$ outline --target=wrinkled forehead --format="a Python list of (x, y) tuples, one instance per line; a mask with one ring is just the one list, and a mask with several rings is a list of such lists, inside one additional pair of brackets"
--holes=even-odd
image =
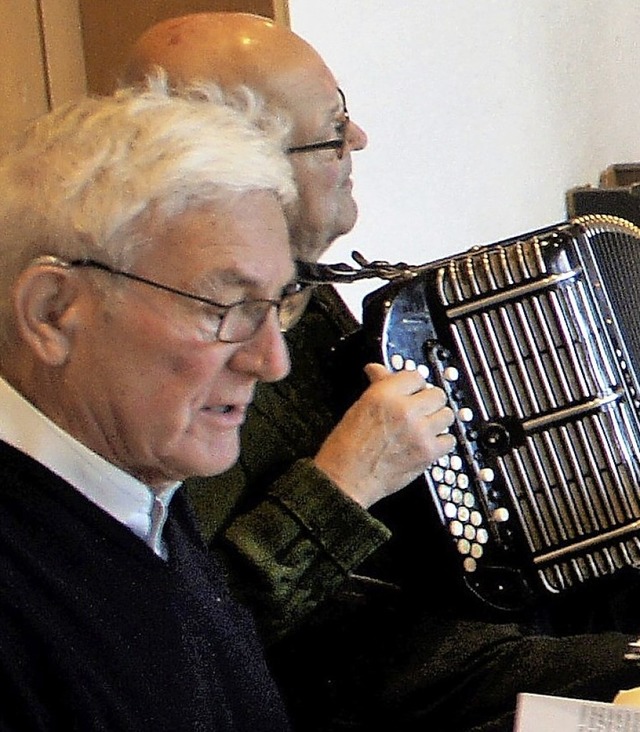
[(307, 128), (315, 124), (320, 126), (324, 123), (331, 123), (344, 114), (344, 103), (335, 78), (325, 65), (317, 65), (313, 70), (293, 68), (265, 80), (265, 93), (274, 105), (280, 106), (286, 113), (294, 128)]

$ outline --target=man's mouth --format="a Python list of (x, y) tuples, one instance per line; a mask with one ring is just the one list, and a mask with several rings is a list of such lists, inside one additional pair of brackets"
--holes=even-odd
[(243, 413), (247, 410), (247, 405), (243, 404), (228, 404), (224, 405), (205, 406), (202, 411), (206, 411), (225, 415), (233, 413)]

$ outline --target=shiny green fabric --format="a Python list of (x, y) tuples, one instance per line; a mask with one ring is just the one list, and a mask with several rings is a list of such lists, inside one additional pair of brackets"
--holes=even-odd
[(199, 515), (206, 538), (226, 555), (230, 570), (230, 582), (252, 608), (265, 639), (270, 642), (286, 634), (340, 586), (352, 571), (390, 537), (389, 529), (341, 492), (310, 460), (338, 420), (349, 397), (353, 398), (358, 388), (359, 368), (345, 361), (346, 337), (358, 328), (332, 287), (317, 288), (302, 320), (288, 336), (293, 371), (282, 383), (259, 386), (242, 433), (241, 461), (230, 472), (216, 478), (189, 481), (188, 490)]

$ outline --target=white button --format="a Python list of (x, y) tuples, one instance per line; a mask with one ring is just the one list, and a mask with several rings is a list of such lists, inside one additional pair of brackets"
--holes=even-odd
[(429, 367), (424, 364), (419, 364), (417, 368), (418, 373), (425, 379), (428, 379), (430, 372)]
[(468, 524), (464, 527), (464, 537), (469, 540), (471, 540), (475, 539), (476, 535), (476, 530), (472, 525)]
[(440, 485), (438, 488), (438, 494), (441, 500), (446, 501), (450, 500), (451, 492), (451, 487), (444, 485)]
[(467, 423), (472, 421), (474, 415), (472, 409), (466, 407), (462, 407), (458, 412), (458, 416), (461, 421)]
[(456, 477), (457, 479), (456, 473), (452, 470), (449, 469), (445, 471), (444, 476), (444, 481), (449, 485), (454, 485), (456, 482)]
[(471, 547), (471, 556), (475, 558), (475, 559), (479, 559), (483, 554), (484, 551), (482, 546), (478, 544), (474, 543), (473, 543)]
[(476, 560), (471, 557), (466, 557), (463, 563), (463, 567), (465, 571), (471, 573), (475, 571), (477, 567)]
[(458, 455), (451, 455), (450, 458), (450, 467), (454, 470), (459, 471), (462, 467), (462, 458)]
[(496, 509), (493, 513), (493, 517), (496, 522), (501, 523), (508, 521), (510, 515), (508, 509), (504, 507), (501, 507)]
[(481, 481), (489, 483), (494, 481), (495, 476), (494, 471), (490, 468), (486, 467), (479, 470), (479, 477)]
[(450, 533), (454, 536), (458, 536), (456, 537), (462, 536), (463, 532), (463, 525), (458, 521), (452, 521), (449, 527)]
[(458, 552), (465, 555), (470, 553), (470, 545), (469, 541), (463, 538), (457, 542), (457, 546)]
[(448, 367), (444, 369), (443, 374), (444, 379), (448, 381), (455, 381), (459, 378), (459, 374), (458, 370), (454, 367)]
[(483, 519), (482, 514), (478, 511), (472, 511), (470, 516), (470, 520), (471, 524), (477, 527), (482, 525), (483, 521)]
[(433, 466), (431, 470), (431, 476), (435, 482), (439, 482), (443, 480), (444, 474), (445, 472), (443, 468), (438, 466)]
[(462, 503), (463, 495), (462, 491), (458, 489), (454, 488), (451, 495), (452, 497), (452, 501), (457, 504), (458, 504)]
[(486, 529), (482, 528), (481, 528), (479, 529), (478, 529), (476, 538), (479, 544), (486, 544), (488, 541), (488, 533)]
[(459, 520), (465, 523), (469, 520), (469, 510), (466, 506), (463, 506), (459, 507), (457, 516)]
[(411, 359), (407, 359), (404, 364), (404, 368), (409, 371), (415, 371), (417, 367), (415, 361)]
[(469, 477), (465, 473), (461, 473), (457, 475), (456, 484), (460, 489), (465, 490), (469, 487)]
[(403, 369), (404, 363), (404, 359), (402, 355), (396, 353), (391, 356), (390, 361), (392, 368), (398, 371)]
[(463, 504), (468, 508), (471, 508), (476, 504), (475, 497), (472, 492), (465, 492), (463, 500)]
[(451, 519), (457, 517), (457, 507), (452, 503), (446, 503), (443, 510), (446, 517)]

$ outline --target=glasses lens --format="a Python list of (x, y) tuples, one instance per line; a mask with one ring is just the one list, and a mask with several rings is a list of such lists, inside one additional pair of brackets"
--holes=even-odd
[(307, 287), (284, 296), (279, 303), (267, 300), (258, 300), (239, 303), (229, 308), (223, 316), (217, 335), (218, 340), (227, 343), (237, 343), (246, 341), (252, 338), (265, 321), (272, 307), (277, 307), (280, 330), (284, 333), (296, 324), (303, 314), (309, 301), (313, 288)]
[(279, 320), (281, 331), (286, 332), (294, 326), (301, 318), (307, 306), (313, 290), (312, 286), (304, 288), (284, 296), (280, 304), (279, 311)]
[(257, 300), (238, 303), (227, 310), (222, 320), (218, 333), (218, 340), (229, 343), (236, 343), (248, 340), (255, 334), (265, 320), (273, 304), (268, 301)]

